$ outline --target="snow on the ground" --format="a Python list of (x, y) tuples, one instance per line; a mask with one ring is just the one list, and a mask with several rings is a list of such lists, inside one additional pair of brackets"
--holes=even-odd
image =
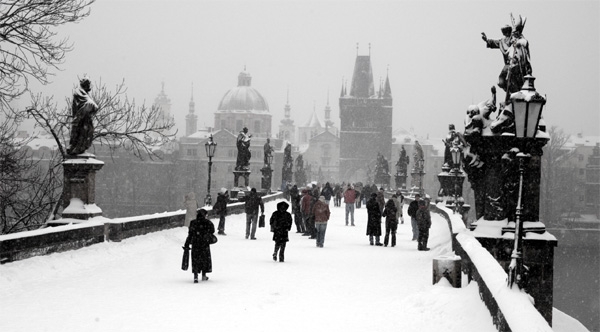
[[(182, 227), (127, 239), (121, 242), (102, 243), (77, 250), (32, 258), (0, 266), (0, 331), (178, 331), (435, 331), (480, 332), (495, 331), (491, 317), (480, 298), (475, 283), (468, 284), (463, 274), (463, 288), (453, 289), (446, 280), (432, 286), (432, 259), (437, 256), (451, 254), (450, 237), (446, 221), (434, 213), (428, 252), (419, 252), (412, 238), (409, 218), (399, 226), (397, 247), (370, 246), (366, 234), (366, 208), (355, 211), (356, 227), (345, 226), (344, 207), (332, 207), (332, 215), (327, 229), (324, 248), (316, 248), (315, 241), (296, 233), (293, 225), (286, 251), (286, 261), (282, 263), (272, 261), (273, 241), (268, 228), (258, 228), (256, 241), (245, 240), (245, 214), (227, 216), (225, 236), (219, 236), (219, 242), (212, 246), (213, 270), (208, 281), (193, 285), (191, 271), (181, 271), (182, 246), (187, 235), (187, 229)], [(266, 204), (267, 221), (277, 202)]]

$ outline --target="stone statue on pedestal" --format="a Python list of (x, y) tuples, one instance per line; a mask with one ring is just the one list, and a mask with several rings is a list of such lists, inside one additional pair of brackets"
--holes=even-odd
[(75, 155), (84, 153), (92, 145), (94, 130), (93, 117), (98, 111), (98, 106), (92, 99), (89, 94), (91, 90), (91, 81), (86, 77), (80, 80), (80, 86), (73, 92), (72, 109), (72, 122), (69, 145), (67, 152), (68, 155)]
[(235, 170), (238, 171), (249, 171), (249, 162), (251, 157), (251, 153), (249, 149), (251, 140), (252, 134), (248, 134), (248, 130), (245, 126), (242, 131), (238, 134), (236, 146), (237, 146), (238, 152)]

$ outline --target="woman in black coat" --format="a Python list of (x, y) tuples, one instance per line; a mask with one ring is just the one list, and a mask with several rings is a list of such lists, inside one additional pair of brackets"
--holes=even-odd
[(198, 273), (202, 273), (202, 280), (205, 281), (209, 279), (205, 274), (212, 272), (212, 263), (210, 247), (210, 237), (214, 235), (215, 230), (214, 225), (211, 221), (206, 218), (207, 212), (205, 209), (200, 209), (197, 214), (197, 218), (191, 221), (184, 249), (189, 250), (190, 243), (192, 247), (192, 271), (194, 275), (194, 283), (198, 283)]
[(273, 233), (273, 241), (275, 242), (275, 246), (273, 256), (273, 260), (277, 261), (277, 255), (279, 250), (279, 261), (284, 263), (284, 255), (286, 244), (289, 240), (288, 233), (290, 231), (292, 224), (292, 219), (291, 214), (286, 210), (289, 206), (286, 202), (282, 201), (277, 204), (277, 211), (273, 212), (270, 221), (271, 230)]
[(383, 215), (386, 219), (385, 226), (386, 231), (384, 239), (384, 246), (388, 247), (387, 246), (389, 241), (389, 236), (391, 232), (391, 245), (393, 248), (396, 244), (396, 233), (398, 225), (397, 213), (397, 209), (395, 201), (396, 195), (393, 195), (391, 199), (389, 199), (385, 205), (384, 212), (383, 210)]
[(375, 236), (375, 245), (380, 246), (384, 245), (380, 242), (381, 230), (381, 218), (382, 214), (377, 200), (377, 193), (372, 193), (370, 198), (367, 202), (366, 206), (368, 214), (367, 231), (366, 233), (369, 237), (370, 245), (374, 244), (373, 240), (373, 236)]

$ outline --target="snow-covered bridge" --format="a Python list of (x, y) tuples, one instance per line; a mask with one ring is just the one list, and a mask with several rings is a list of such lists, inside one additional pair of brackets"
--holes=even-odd
[[(410, 222), (399, 225), (397, 247), (370, 246), (365, 232), (367, 215), (364, 208), (355, 210), (356, 227), (345, 226), (343, 207), (332, 207), (332, 214), (327, 231), (324, 248), (317, 248), (314, 241), (292, 231), (286, 253), (286, 263), (272, 261), (273, 242), (268, 228), (258, 229), (256, 241), (245, 240), (245, 214), (227, 216), (226, 236), (219, 237), (219, 242), (212, 247), (213, 271), (209, 281), (192, 284), (192, 273), (180, 269), (182, 248), (188, 230), (182, 227), (126, 239), (121, 242), (105, 242), (76, 250), (25, 259), (0, 266), (0, 331), (213, 331), (475, 331), (479, 332), (496, 331), (490, 314), (481, 300), (476, 283), (469, 284), (463, 276), (463, 288), (452, 288), (446, 280), (432, 286), (432, 258), (444, 254), (452, 254), (450, 234), (446, 220), (434, 213), (428, 252), (417, 251), (415, 242), (411, 240)], [(554, 329), (558, 331), (566, 324), (573, 330), (572, 318), (554, 310)], [(275, 210), (277, 201), (265, 204), (268, 216)]]

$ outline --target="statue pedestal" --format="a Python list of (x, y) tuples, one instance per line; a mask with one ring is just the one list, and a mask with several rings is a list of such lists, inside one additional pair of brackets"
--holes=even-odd
[(249, 186), (249, 176), (251, 172), (249, 171), (233, 171), (234, 177), (234, 187), (239, 187), (239, 184), (238, 186), (240, 176), (242, 176), (244, 179), (244, 186), (247, 187)]
[[(557, 239), (546, 231), (539, 233), (540, 222), (535, 222), (529, 225), (529, 222), (524, 222), (523, 253), (523, 264), (529, 268), (526, 274), (527, 285), (526, 292), (533, 297), (535, 307), (550, 324), (552, 323), (553, 293), (553, 265), (554, 249), (557, 245)], [(478, 227), (471, 233), (496, 260), (507, 273), (511, 262), (511, 256), (514, 246), (514, 233), (505, 232), (506, 228), (506, 221), (490, 221), (481, 219), (477, 221)], [(527, 232), (529, 226), (534, 226), (539, 229), (536, 235), (533, 231)]]
[(95, 159), (93, 154), (85, 153), (70, 158), (63, 162), (64, 182), (63, 194), (61, 199), (63, 208), (62, 218), (69, 218), (85, 220), (102, 215), (102, 210), (95, 205), (95, 173), (101, 169), (104, 165), (102, 161)]
[(262, 176), (261, 181), (261, 189), (267, 193), (270, 193), (271, 189), (272, 179), (272, 174), (273, 170), (270, 167), (266, 166), (261, 169)]
[(400, 173), (395, 175), (395, 179), (396, 189), (400, 189), (405, 188), (406, 184), (407, 175), (405, 174)]

